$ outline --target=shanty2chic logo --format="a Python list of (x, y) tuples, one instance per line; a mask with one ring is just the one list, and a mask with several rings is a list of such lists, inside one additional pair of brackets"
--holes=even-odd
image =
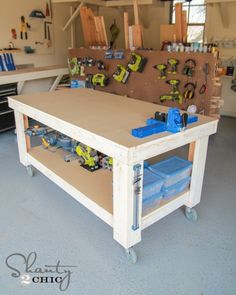
[(36, 252), (32, 252), (27, 256), (20, 253), (15, 253), (8, 256), (5, 261), (7, 267), (12, 271), (11, 277), (20, 279), (21, 284), (26, 285), (31, 283), (36, 284), (50, 284), (54, 283), (58, 284), (60, 291), (64, 291), (68, 289), (70, 284), (72, 272), (73, 268), (78, 267), (73, 265), (62, 265), (59, 259), (55, 265), (45, 265), (41, 267), (36, 266), (37, 254)]

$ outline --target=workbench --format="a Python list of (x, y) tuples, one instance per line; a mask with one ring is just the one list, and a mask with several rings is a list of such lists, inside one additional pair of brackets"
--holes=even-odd
[(23, 69), (21, 69), (14, 71), (8, 71), (0, 72), (0, 85), (8, 84), (13, 83), (17, 83), (18, 85), (18, 94), (21, 94), (21, 92), (24, 86), (25, 82), (30, 81), (48, 78), (56, 77), (53, 83), (50, 87), (49, 91), (51, 91), (55, 90), (60, 81), (63, 76), (64, 75), (68, 74), (68, 70), (66, 67), (62, 66), (58, 66), (54, 65), (56, 66), (35, 67)]
[[(20, 163), (27, 167), (29, 174), (33, 175), (32, 166), (36, 168), (83, 205), (113, 228), (113, 238), (124, 247), (128, 258), (135, 263), (137, 258), (133, 246), (141, 241), (141, 231), (165, 216), (182, 206), (186, 206), (186, 216), (190, 219), (196, 219), (196, 212), (193, 207), (200, 203), (209, 136), (216, 133), (218, 120), (204, 116), (199, 116), (199, 121), (190, 125), (184, 132), (174, 133), (165, 132), (140, 139), (131, 136), (131, 129), (144, 126), (147, 118), (152, 117), (156, 111), (167, 112), (167, 108), (163, 106), (89, 89), (70, 89), (64, 91), (9, 97), (9, 106), (14, 109), (15, 115)], [(159, 207), (147, 215), (142, 216), (142, 192), (143, 164), (145, 160), (189, 144), (189, 160), (193, 161), (192, 174), (190, 188), (183, 193), (167, 201), (161, 203)], [(95, 172), (90, 172), (80, 166), (77, 161), (66, 163), (63, 159), (63, 150), (53, 153), (40, 147), (31, 147), (29, 138), (25, 136), (25, 130), (28, 126), (28, 116), (52, 128), (113, 158), (113, 172), (102, 169)], [(136, 187), (138, 181), (139, 187)]]

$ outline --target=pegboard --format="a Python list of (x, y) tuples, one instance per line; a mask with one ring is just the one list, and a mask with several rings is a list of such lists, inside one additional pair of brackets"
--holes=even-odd
[[(54, 26), (52, 17), (47, 17), (44, 19), (34, 18), (30, 17), (30, 13), (34, 10), (38, 10), (43, 12), (45, 14), (46, 7), (46, 3), (50, 2), (46, 0), (23, 0), (15, 1), (1, 0), (1, 8), (2, 16), (0, 19), (1, 33), (0, 44), (0, 48), (7, 48), (9, 43), (9, 42), (13, 42), (15, 47), (21, 49), (24, 53), (24, 46), (31, 46), (35, 51), (34, 55), (54, 54), (55, 50), (54, 43)], [(25, 21), (28, 22), (31, 27), (28, 31), (28, 39), (26, 40), (20, 38), (21, 20), (21, 16), (25, 16)], [(49, 48), (47, 45), (48, 41), (45, 39), (44, 32), (44, 24), (45, 20), (53, 23), (50, 25), (51, 45)], [(17, 39), (12, 38), (12, 34), (11, 32), (12, 28), (16, 30)], [(35, 44), (35, 42), (39, 42), (44, 44)]]
[[(188, 106), (193, 104), (197, 106), (198, 112), (208, 115), (210, 113), (211, 105), (211, 100), (213, 93), (213, 82), (215, 75), (216, 59), (213, 54), (207, 53), (166, 52), (167, 51), (148, 51), (140, 50), (135, 52), (148, 59), (147, 63), (142, 73), (136, 72), (132, 72), (129, 77), (126, 84), (120, 83), (116, 81), (112, 78), (112, 74), (116, 71), (117, 64), (121, 64), (126, 67), (130, 58), (130, 50), (125, 50), (125, 57), (123, 60), (105, 59), (105, 51), (81, 48), (79, 49), (71, 49), (69, 52), (69, 58), (78, 57), (76, 58), (91, 57), (97, 60), (103, 60), (106, 66), (106, 70), (99, 71), (96, 66), (92, 67), (85, 67), (85, 74), (104, 73), (110, 77), (108, 86), (104, 87), (96, 86), (95, 89), (146, 101), (158, 104), (162, 104), (171, 107), (178, 107), (186, 110)], [(184, 85), (188, 82), (196, 83), (195, 97), (192, 99), (183, 99), (183, 103), (180, 104), (176, 101), (170, 101), (160, 102), (160, 96), (164, 94), (169, 94), (172, 87), (165, 82), (171, 79), (176, 79), (180, 80), (179, 90), (182, 94), (184, 90)], [(167, 80), (158, 79), (160, 72), (152, 67), (161, 63), (167, 64), (168, 58), (175, 58), (179, 60), (178, 70), (177, 74), (167, 74)], [(190, 58), (196, 60), (196, 69), (192, 78), (182, 74), (185, 61)], [(205, 80), (205, 75), (203, 71), (203, 67), (207, 62), (209, 66), (209, 73), (207, 76), (207, 88), (204, 94), (200, 95), (199, 91)], [(83, 80), (85, 77), (73, 76), (73, 79)]]

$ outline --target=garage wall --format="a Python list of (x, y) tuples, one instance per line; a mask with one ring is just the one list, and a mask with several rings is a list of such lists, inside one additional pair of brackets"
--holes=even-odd
[[(224, 27), (222, 21), (220, 13), (220, 9), (218, 4), (208, 5), (207, 16), (206, 30), (206, 34), (207, 40), (233, 39), (236, 38), (236, 16), (235, 18), (236, 10), (236, 3), (227, 3), (226, 10), (227, 11), (228, 27)], [(230, 89), (231, 85), (232, 78), (228, 77), (222, 77), (221, 82), (222, 80), (222, 97), (224, 100), (224, 105), (221, 110), (221, 115), (227, 115), (236, 117), (236, 93)], [(226, 62), (231, 58), (236, 59), (236, 48), (231, 49), (227, 49), (221, 48), (220, 51), (222, 60)], [(236, 63), (234, 63), (235, 68), (236, 67)]]
[[(30, 23), (28, 16), (32, 9), (45, 9), (45, 5), (46, 1), (38, 0), (1, 0), (0, 19), (0, 48), (7, 47), (10, 41), (13, 41), (16, 47), (23, 49), (25, 45), (29, 45), (34, 44), (34, 40), (30, 39), (30, 31), (29, 34), (29, 40), (20, 40), (19, 36), (20, 32), (20, 19), (21, 15), (25, 15), (26, 19)], [(61, 28), (64, 24), (69, 16), (69, 10), (68, 6), (60, 4), (61, 5), (53, 5), (54, 38), (55, 42), (50, 54), (33, 54), (17, 53), (13, 55), (17, 64), (33, 63), (35, 66), (39, 66), (59, 64), (66, 64), (68, 54), (69, 38), (69, 34), (62, 32)], [(11, 28), (15, 28), (17, 30), (18, 40), (11, 40)], [(34, 28), (33, 23), (41, 20), (32, 20), (32, 31)], [(43, 36), (41, 39), (43, 40)]]

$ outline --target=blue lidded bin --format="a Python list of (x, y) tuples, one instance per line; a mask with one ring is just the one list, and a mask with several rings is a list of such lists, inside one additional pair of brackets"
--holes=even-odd
[(143, 216), (146, 215), (157, 208), (160, 204), (161, 201), (163, 197), (163, 193), (161, 192), (159, 192), (143, 200), (142, 207), (142, 214)]
[(161, 177), (165, 179), (164, 180), (163, 188), (167, 188), (190, 176), (191, 174), (192, 167), (192, 163), (191, 162), (176, 156), (172, 157), (157, 163), (148, 167), (149, 170)]
[(170, 198), (175, 196), (185, 191), (189, 187), (190, 183), (191, 177), (188, 177), (167, 188), (163, 188), (162, 190), (163, 194), (163, 199), (166, 200), (170, 199)]
[(144, 200), (160, 192), (164, 182), (164, 179), (160, 176), (154, 173), (146, 168), (144, 168), (143, 177), (143, 200)]

